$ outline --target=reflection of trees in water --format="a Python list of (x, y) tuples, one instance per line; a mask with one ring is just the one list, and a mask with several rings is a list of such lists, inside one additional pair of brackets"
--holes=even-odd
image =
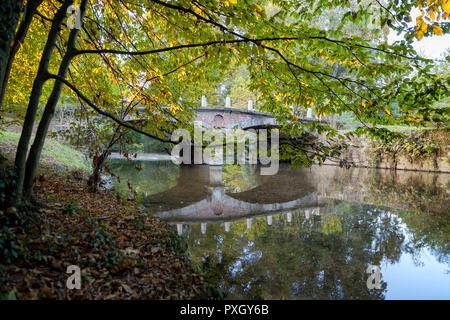
[(412, 212), (400, 211), (399, 215), (412, 233), (412, 237), (408, 245), (407, 250), (415, 257), (415, 261), (420, 264), (420, 253), (421, 249), (427, 248), (431, 254), (433, 254), (440, 263), (446, 263), (450, 268), (450, 219), (448, 212), (438, 213), (421, 212), (421, 211), (410, 213)]
[[(306, 219), (303, 214), (295, 214), (291, 223), (287, 223), (284, 217), (274, 217), (273, 226), (268, 226), (264, 218), (255, 219), (250, 230), (245, 229), (245, 220), (232, 224), (230, 233), (225, 233), (220, 225), (210, 225), (208, 235), (201, 235), (198, 227), (191, 228), (189, 247), (194, 260), (199, 262), (202, 257), (210, 281), (217, 284), (232, 298), (273, 298), (300, 299), (304, 298), (325, 299), (383, 299), (386, 284), (382, 282), (382, 289), (369, 291), (366, 286), (367, 276), (365, 272), (368, 265), (379, 265), (382, 260), (394, 263), (399, 260), (405, 239), (400, 226), (401, 221), (397, 216), (387, 211), (369, 206), (344, 203), (343, 205), (332, 207), (333, 214), (321, 212), (321, 216)], [(320, 220), (325, 220), (327, 227), (323, 227)]]
[(222, 169), (222, 178), (225, 188), (225, 190), (231, 192), (231, 193), (247, 191), (257, 186), (258, 184), (257, 179), (257, 167), (250, 165), (236, 165), (224, 165)]
[(421, 248), (427, 248), (436, 257), (439, 262), (450, 264), (450, 217), (448, 188), (445, 183), (449, 175), (430, 173), (406, 171), (354, 169), (346, 170), (336, 170), (332, 168), (321, 168), (320, 174), (325, 174), (330, 182), (326, 186), (328, 190), (338, 190), (344, 193), (349, 193), (349, 185), (355, 191), (364, 190), (364, 202), (396, 208), (396, 213), (406, 225), (411, 233), (411, 239), (405, 246), (404, 250), (413, 255), (415, 261), (420, 264)]
[(138, 161), (108, 160), (107, 164), (111, 172), (119, 178), (116, 178), (115, 188), (119, 193), (128, 195), (132, 193), (129, 187), (129, 184), (139, 196), (147, 196), (165, 191), (177, 185), (179, 174), (179, 166), (176, 165), (169, 161), (155, 161), (151, 162), (147, 161)]
[(383, 205), (394, 205), (398, 208), (402, 208), (405, 210), (398, 210), (398, 215), (407, 226), (411, 233), (411, 237), (410, 241), (405, 249), (414, 256), (416, 263), (420, 264), (420, 253), (421, 249), (426, 248), (442, 263), (450, 264), (450, 215), (448, 194), (446, 189), (439, 186), (437, 182), (438, 174), (430, 175), (427, 182), (422, 175), (412, 174), (404, 174), (400, 182), (396, 175), (386, 177), (378, 174), (368, 183), (370, 192), (370, 197), (373, 203), (383, 203)]
[(408, 175), (404, 173), (399, 180), (397, 177), (401, 174), (388, 176), (379, 174), (374, 171), (373, 178), (367, 181), (368, 189), (373, 200), (388, 206), (393, 205), (397, 208), (401, 208), (410, 211), (415, 210), (423, 212), (429, 212), (449, 214), (448, 204), (449, 198), (446, 188), (439, 185), (436, 181), (438, 174), (432, 175), (426, 182), (421, 175), (413, 174)]

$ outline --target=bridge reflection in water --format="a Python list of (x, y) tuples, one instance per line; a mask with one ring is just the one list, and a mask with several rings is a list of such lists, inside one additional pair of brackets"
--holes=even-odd
[[(230, 231), (230, 221), (247, 219), (247, 228), (251, 228), (253, 218), (266, 216), (267, 224), (271, 225), (275, 215), (284, 215), (287, 222), (292, 221), (292, 216), (299, 212), (308, 219), (314, 216), (319, 216), (323, 207), (345, 200), (359, 203), (374, 204), (380, 199), (373, 199), (371, 191), (368, 187), (367, 181), (377, 176), (380, 183), (400, 183), (404, 180), (429, 177), (430, 182), (436, 180), (435, 176), (411, 172), (401, 172), (393, 175), (386, 171), (361, 169), (341, 170), (328, 166), (310, 169), (291, 169), (286, 166), (281, 166), (279, 171), (276, 175), (264, 176), (258, 174), (257, 166), (248, 165), (242, 166), (190, 166), (180, 167), (179, 177), (175, 186), (163, 192), (147, 196), (143, 200), (143, 204), (151, 209), (152, 213), (172, 224), (177, 224), (178, 234), (183, 233), (183, 224), (201, 224), (201, 232), (206, 233), (208, 223), (223, 223), (225, 231)], [(408, 204), (397, 202), (389, 203), (390, 208), (407, 209)], [(228, 170), (238, 167), (238, 171), (230, 176)]]
[[(320, 215), (320, 208), (324, 203), (317, 190), (317, 185), (313, 185), (309, 175), (293, 175), (292, 170), (285, 167), (280, 169), (278, 174), (271, 176), (251, 175), (255, 180), (247, 190), (242, 190), (238, 187), (233, 190), (227, 187), (222, 175), (222, 166), (193, 166), (185, 170), (181, 169), (180, 175), (176, 186), (162, 193), (151, 195), (143, 200), (144, 205), (153, 209), (153, 213), (172, 224), (176, 224), (179, 235), (183, 230), (183, 224), (201, 224), (201, 233), (206, 233), (208, 223), (224, 223), (225, 232), (230, 230), (230, 221), (247, 219), (247, 228), (251, 228), (253, 217), (267, 216), (267, 223), (271, 226), (274, 215), (285, 215), (287, 222), (292, 221), (292, 215), (299, 211), (304, 211), (306, 218), (315, 215)], [(257, 167), (251, 167), (250, 171), (255, 171)]]

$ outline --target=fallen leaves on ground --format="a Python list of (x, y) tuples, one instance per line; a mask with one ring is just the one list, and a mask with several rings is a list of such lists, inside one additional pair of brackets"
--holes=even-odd
[[(14, 212), (0, 211), (0, 221), (12, 221), (11, 216), (20, 221), (27, 221), (25, 226), (10, 225), (2, 236), (4, 246), (7, 241), (15, 255), (10, 257), (10, 263), (3, 261), (0, 270), (0, 294), (4, 297), (13, 297), (20, 299), (186, 299), (206, 296), (207, 288), (202, 277), (194, 271), (185, 254), (186, 247), (172, 228), (158, 218), (151, 216), (139, 208), (133, 199), (122, 200), (111, 191), (87, 192), (83, 182), (68, 175), (69, 179), (47, 175), (37, 179), (35, 193), (39, 200), (51, 207), (39, 209), (34, 212)], [(80, 267), (82, 276), (81, 289), (68, 289), (65, 284), (69, 276), (66, 272), (68, 265), (76, 265)], [(0, 252), (1, 258), (5, 258), (6, 254)]]

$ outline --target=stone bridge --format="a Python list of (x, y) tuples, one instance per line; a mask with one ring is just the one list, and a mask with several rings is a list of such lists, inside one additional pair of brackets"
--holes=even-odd
[[(203, 126), (208, 128), (235, 129), (247, 130), (252, 129), (268, 129), (280, 127), (279, 125), (271, 113), (267, 113), (255, 111), (255, 107), (252, 100), (248, 101), (248, 109), (231, 108), (231, 101), (229, 97), (227, 97), (225, 107), (208, 107), (206, 97), (203, 96), (201, 102), (201, 108), (197, 108), (197, 112), (193, 122), (201, 122)], [(326, 122), (313, 116), (312, 108), (308, 108), (306, 117), (300, 117), (297, 121), (302, 123), (311, 122)], [(125, 117), (125, 121), (145, 121), (145, 119), (137, 119), (133, 117)], [(316, 133), (309, 133), (308, 136), (314, 139), (318, 137)], [(290, 110), (295, 110), (292, 106)]]
[[(279, 126), (275, 118), (269, 113), (265, 113), (252, 110), (248, 110), (225, 107), (203, 107), (198, 110), (195, 121), (200, 121), (204, 125), (212, 127), (228, 129), (233, 129), (231, 128), (246, 130), (250, 129), (275, 128)], [(306, 117), (298, 120), (300, 122), (318, 122), (321, 120), (310, 117)]]

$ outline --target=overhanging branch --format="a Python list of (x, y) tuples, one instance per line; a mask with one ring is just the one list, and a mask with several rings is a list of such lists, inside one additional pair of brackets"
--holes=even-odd
[(78, 97), (80, 98), (88, 105), (98, 113), (112, 120), (120, 125), (138, 133), (159, 141), (165, 143), (177, 144), (179, 142), (174, 142), (157, 136), (134, 127), (126, 122), (121, 120), (109, 113), (101, 109), (92, 102), (85, 96), (72, 84), (66, 80), (56, 75), (52, 74), (48, 74), (47, 77), (49, 79), (54, 79), (63, 83), (64, 84), (77, 94)]

